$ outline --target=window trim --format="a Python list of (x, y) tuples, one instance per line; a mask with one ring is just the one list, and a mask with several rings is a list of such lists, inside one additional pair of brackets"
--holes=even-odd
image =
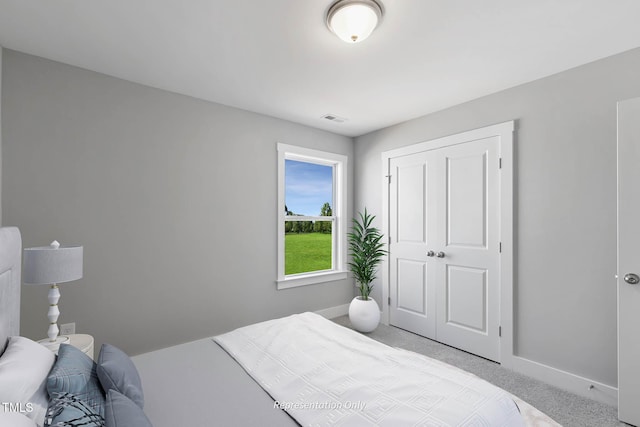
[[(346, 259), (347, 174), (348, 157), (344, 155), (312, 149), (280, 143), (277, 143), (278, 157), (278, 207), (277, 246), (277, 277), (276, 282), (278, 290), (338, 280), (347, 279)], [(332, 166), (334, 170), (333, 185), (334, 190), (332, 211), (333, 215), (333, 250), (332, 269), (285, 276), (285, 220), (286, 216), (284, 212), (285, 200), (285, 160), (294, 160)]]

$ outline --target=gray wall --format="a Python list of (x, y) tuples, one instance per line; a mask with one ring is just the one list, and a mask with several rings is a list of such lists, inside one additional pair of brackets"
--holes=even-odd
[[(0, 102), (0, 226), (2, 226), (2, 167), (2, 103)], [(0, 45), (0, 100), (2, 99), (2, 63), (4, 49)]]
[[(369, 134), (356, 138), (355, 154), (356, 162), (356, 210), (365, 206), (381, 215), (381, 152), (387, 150), (513, 119), (517, 120), (516, 147), (516, 214), (515, 341), (517, 355), (613, 386), (617, 385), (616, 270), (616, 101), (640, 96), (640, 48), (622, 54)], [(379, 286), (375, 288), (374, 297), (380, 302), (381, 293)]]
[[(48, 244), (53, 238), (67, 244), (85, 245), (85, 277), (80, 281), (61, 285), (61, 323), (77, 321), (77, 332), (93, 334), (98, 344), (107, 341), (134, 354), (220, 333), (245, 324), (307, 310), (316, 310), (348, 303), (353, 296), (353, 280), (276, 291), (277, 141), (345, 154), (353, 164), (353, 139), (268, 117), (159, 90), (5, 49), (2, 102), (3, 124), (3, 211), (5, 224), (21, 227), (25, 247)], [(35, 339), (46, 337), (47, 288), (24, 286), (22, 304), (22, 334)], [(353, 201), (351, 172), (348, 198)]]

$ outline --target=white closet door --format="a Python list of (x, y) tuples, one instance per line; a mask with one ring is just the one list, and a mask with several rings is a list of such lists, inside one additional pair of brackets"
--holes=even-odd
[(640, 283), (637, 283), (640, 270), (640, 99), (635, 99), (618, 103), (618, 405), (619, 419), (630, 424), (640, 426), (640, 340), (639, 336), (640, 314)]
[(390, 192), (390, 239), (389, 270), (391, 279), (390, 284), (390, 323), (400, 327), (430, 338), (435, 339), (436, 310), (435, 288), (427, 284), (435, 282), (433, 265), (427, 255), (427, 247), (435, 245), (436, 232), (436, 221), (429, 219), (435, 215), (436, 210), (428, 201), (431, 194), (436, 190), (433, 184), (437, 181), (435, 165), (432, 160), (433, 155), (429, 152), (415, 154), (391, 159), (390, 164), (391, 175)]
[(389, 248), (390, 320), (391, 324), (496, 361), (500, 358), (498, 329), (500, 316), (499, 237), (498, 137), (472, 141), (390, 159), (389, 222), (391, 242)]
[(499, 265), (500, 260), (499, 223), (499, 203), (497, 199), (499, 192), (498, 138), (494, 137), (440, 149), (438, 153), (441, 157), (439, 163), (442, 167), (442, 183), (438, 187), (439, 222), (437, 227), (439, 244), (436, 252), (443, 251), (444, 257), (437, 260), (436, 286), (437, 302), (437, 340), (495, 361), (500, 361), (499, 330), (500, 308), (499, 304), (500, 294)]

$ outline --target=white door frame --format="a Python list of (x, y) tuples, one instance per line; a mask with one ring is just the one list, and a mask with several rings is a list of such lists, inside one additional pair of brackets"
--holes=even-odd
[[(499, 193), (500, 197), (499, 220), (500, 227), (499, 231), (502, 248), (500, 260), (500, 323), (501, 327), (500, 354), (501, 365), (508, 368), (513, 366), (514, 333), (513, 326), (513, 291), (514, 277), (513, 262), (514, 256), (513, 209), (513, 173), (514, 157), (513, 152), (515, 121), (509, 121), (493, 125), (412, 145), (382, 152), (382, 231), (388, 235), (389, 229), (389, 189), (388, 180), (390, 159), (399, 156), (408, 155), (485, 138), (499, 137), (499, 146), (498, 151), (501, 164), (501, 172), (499, 176)], [(389, 326), (389, 307), (390, 283), (388, 257), (386, 257), (381, 266), (382, 289), (382, 313), (381, 322)], [(384, 248), (388, 250), (388, 239)]]

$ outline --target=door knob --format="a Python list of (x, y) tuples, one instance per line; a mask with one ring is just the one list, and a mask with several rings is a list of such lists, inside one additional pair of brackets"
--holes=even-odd
[(624, 276), (624, 281), (629, 284), (634, 285), (640, 283), (640, 276), (639, 276), (636, 274), (632, 273), (629, 273)]
[(441, 251), (440, 251), (435, 255), (439, 258), (443, 258), (445, 257), (445, 253)]
[(435, 256), (435, 252), (431, 250), (430, 250), (425, 254), (429, 257), (431, 257)]

